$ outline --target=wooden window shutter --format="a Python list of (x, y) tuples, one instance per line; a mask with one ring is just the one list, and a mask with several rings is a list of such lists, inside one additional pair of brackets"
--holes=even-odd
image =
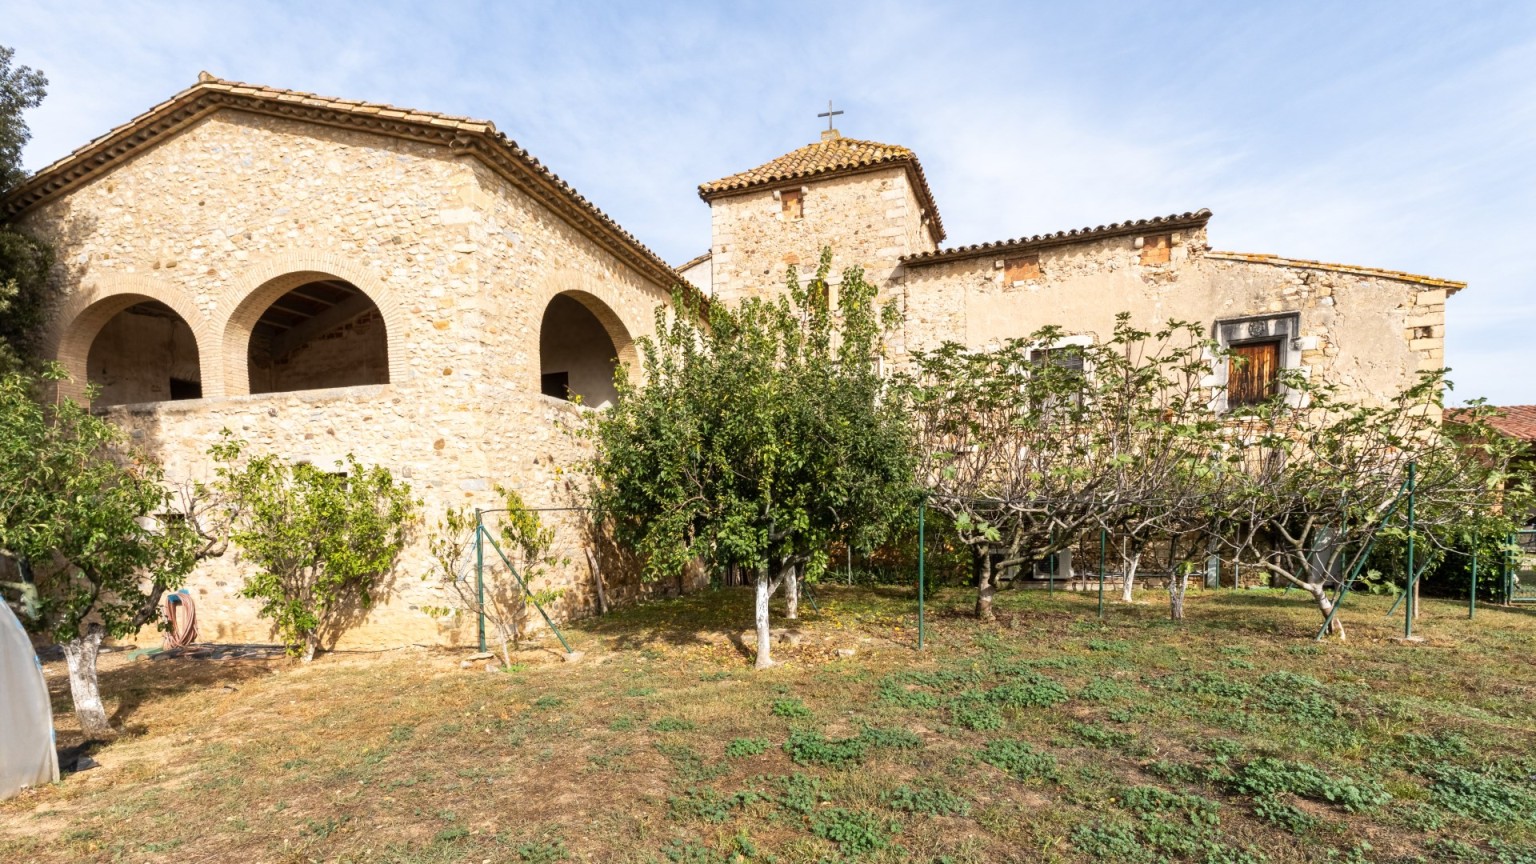
[(797, 189), (791, 190), (781, 190), (780, 196), (783, 219), (796, 221), (803, 218), (803, 201), (801, 191)]
[(1170, 259), (1171, 235), (1164, 234), (1144, 237), (1141, 249), (1140, 264), (1147, 265), (1168, 263)]
[(1038, 254), (1004, 259), (1004, 285), (1010, 285), (1017, 282), (1039, 279), (1041, 275)]
[(1277, 392), (1280, 366), (1279, 341), (1234, 345), (1228, 363), (1228, 403), (1230, 407), (1260, 404), (1272, 398)]

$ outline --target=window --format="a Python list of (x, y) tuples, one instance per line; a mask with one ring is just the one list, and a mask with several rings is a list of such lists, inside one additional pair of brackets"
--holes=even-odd
[(1143, 265), (1152, 265), (1168, 263), (1170, 261), (1171, 235), (1165, 234), (1143, 237), (1139, 262)]
[(1066, 398), (1067, 403), (1076, 406), (1083, 405), (1083, 391), (1087, 382), (1087, 371), (1083, 345), (1068, 343), (1049, 348), (1031, 350), (1030, 356), (1031, 364), (1037, 367), (1049, 366), (1063, 371), (1064, 383), (1068, 386), (1073, 386), (1076, 391)]
[(1277, 340), (1272, 341), (1249, 343), (1232, 346), (1228, 361), (1228, 377), (1227, 394), (1229, 407), (1235, 407), (1260, 404), (1273, 398), (1277, 394), (1281, 364), (1281, 343)]
[(541, 374), (541, 391), (543, 395), (549, 396), (561, 399), (569, 399), (569, 372), (560, 371), (558, 372), (549, 372)]
[(1041, 278), (1041, 273), (1038, 254), (1005, 259), (1004, 264), (1004, 284), (1008, 285)]
[(787, 221), (800, 221), (803, 217), (803, 197), (800, 189), (787, 189), (780, 192), (781, 209), (782, 217)]
[(1284, 393), (1289, 401), (1295, 395), (1288, 393), (1281, 380), (1284, 370), (1296, 368), (1304, 342), (1300, 335), (1300, 314), (1295, 312), (1219, 320), (1214, 328), (1217, 341), (1227, 352), (1226, 362), (1215, 370), (1217, 383), (1216, 405), (1227, 409), (1260, 404)]

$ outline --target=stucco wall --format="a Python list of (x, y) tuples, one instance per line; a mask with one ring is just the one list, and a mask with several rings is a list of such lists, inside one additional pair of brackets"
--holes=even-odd
[(1298, 368), (1340, 386), (1352, 397), (1375, 403), (1410, 386), (1418, 371), (1443, 366), (1444, 291), (1405, 280), (1206, 256), (1204, 230), (1176, 232), (1168, 264), (1143, 264), (1133, 235), (1028, 250), (1039, 255), (1040, 278), (1006, 285), (1000, 261), (1017, 253), (1001, 253), (905, 268), (905, 343), (908, 352), (932, 348), (948, 339), (982, 349), (1051, 324), (1103, 341), (1112, 333), (1117, 312), (1129, 312), (1134, 325), (1150, 330), (1172, 319), (1196, 323), (1209, 335), (1217, 320), (1290, 312), (1299, 313)]
[[(198, 342), (205, 399), (109, 409), (165, 467), (169, 480), (207, 479), (211, 470), (204, 451), (228, 427), (258, 451), (325, 465), (347, 453), (391, 469), (422, 497), (426, 528), (435, 523), (446, 506), (496, 507), (493, 484), (514, 487), (534, 508), (571, 505), (574, 485), (568, 469), (584, 452), (573, 431), (584, 409), (539, 395), (539, 324), (552, 296), (567, 291), (594, 310), (625, 360), (633, 357), (632, 335), (645, 332), (668, 291), (648, 282), (476, 159), (452, 155), (445, 147), (225, 110), (24, 216), (25, 227), (48, 238), (61, 253), (48, 340), (65, 365), (80, 372), (99, 329), (120, 309), (149, 298), (163, 301), (187, 320)], [(377, 303), (377, 317), (307, 349), (322, 353), (346, 348), (347, 340), (378, 324), (387, 332), (388, 385), (247, 396), (249, 331), (271, 300), (318, 276), (349, 281)], [(403, 557), (392, 590), (339, 644), (371, 647), (472, 639), (471, 622), (443, 622), (422, 611), (448, 599), (424, 580), (426, 537), (421, 531)], [(233, 553), (193, 574), (205, 638), (239, 641), (269, 638), (251, 603), (235, 597), (245, 564)], [(592, 607), (592, 577), (584, 554), (574, 554), (548, 586), (566, 589), (554, 612), (571, 616)], [(606, 574), (616, 598), (641, 593), (616, 569)]]

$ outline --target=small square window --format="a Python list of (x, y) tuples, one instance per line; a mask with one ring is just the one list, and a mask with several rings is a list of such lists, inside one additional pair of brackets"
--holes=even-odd
[(1041, 273), (1038, 254), (1004, 259), (1004, 285), (1011, 285), (1018, 282), (1033, 280), (1041, 278)]
[(797, 221), (803, 219), (803, 200), (801, 191), (797, 189), (787, 189), (781, 191), (780, 196), (782, 217), (786, 220)]
[(1262, 404), (1275, 396), (1278, 390), (1281, 365), (1280, 340), (1235, 345), (1231, 347), (1228, 362), (1227, 400), (1229, 407), (1236, 407)]
[(1171, 235), (1164, 234), (1144, 237), (1139, 262), (1143, 265), (1152, 265), (1168, 263), (1170, 261)]

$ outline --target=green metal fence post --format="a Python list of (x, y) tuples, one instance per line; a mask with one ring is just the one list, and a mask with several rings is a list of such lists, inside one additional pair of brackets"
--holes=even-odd
[(1475, 538), (1472, 556), (1471, 583), (1469, 594), (1469, 620), (1475, 619), (1476, 596), (1478, 588), (1478, 542)]
[(478, 621), (478, 636), (479, 652), (483, 653), (487, 651), (485, 628), (485, 611), (483, 572), (483, 547), (482, 536), (484, 529), (480, 510), (476, 507), (475, 514), (475, 525), (476, 581)]
[(925, 511), (926, 499), (921, 497), (919, 505), (919, 518), (918, 522), (919, 534), (918, 575), (918, 651), (924, 650), (925, 641), (925, 622), (924, 618), (925, 592)]
[(1105, 529), (1101, 527), (1100, 546), (1098, 603), (1098, 614), (1101, 621), (1103, 620), (1104, 612), (1105, 568), (1107, 538)]
[(1408, 575), (1407, 596), (1405, 607), (1404, 639), (1412, 638), (1412, 622), (1416, 612), (1416, 603), (1413, 595), (1416, 585), (1415, 560), (1415, 544), (1416, 514), (1415, 509), (1416, 465), (1411, 461), (1408, 466), (1408, 501), (1407, 520), (1408, 524), (1407, 557), (1407, 571)]
[(485, 539), (489, 540), (493, 549), (508, 570), (514, 577), (523, 593), (534, 605), (547, 625), (554, 632), (567, 654), (573, 653), (568, 642), (537, 599), (514, 565), (510, 561), (494, 538), (482, 528), (481, 530)]
[[(1054, 585), (1057, 569), (1058, 554), (1053, 552), (1050, 558), (1050, 568), (1048, 578), (1048, 596), (1053, 597), (1054, 591)], [(1053, 546), (1056, 540), (1054, 528), (1051, 533), (1051, 540)]]

